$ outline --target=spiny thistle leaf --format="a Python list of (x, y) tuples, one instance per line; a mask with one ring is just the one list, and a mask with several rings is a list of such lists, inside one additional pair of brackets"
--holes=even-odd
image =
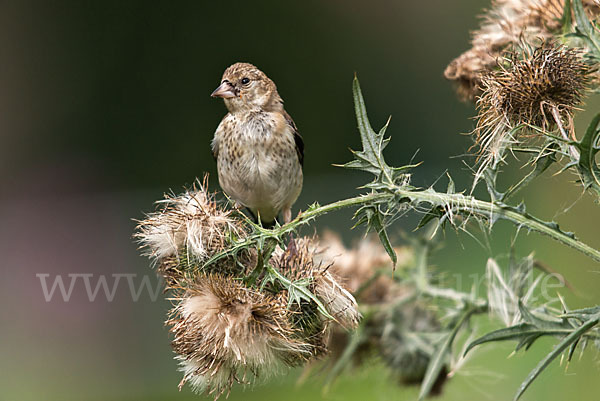
[(550, 363), (568, 347), (581, 339), (584, 334), (595, 326), (600, 322), (600, 316), (596, 316), (596, 318), (588, 321), (568, 335), (548, 354), (538, 364), (530, 373), (520, 386), (513, 400), (517, 401), (529, 386)]
[(561, 321), (545, 319), (539, 317), (534, 314), (525, 306), (521, 300), (519, 300), (518, 307), (520, 312), (523, 319), (526, 323), (532, 324), (539, 328), (544, 329), (553, 330), (568, 329), (572, 329), (572, 326), (564, 319)]
[[(423, 216), (417, 225), (415, 231), (427, 225), (431, 221), (435, 219), (439, 219), (439, 224), (443, 227), (447, 221), (446, 217), (448, 217), (448, 211), (445, 207), (441, 205), (435, 204), (429, 210), (425, 212)], [(446, 173), (448, 179), (448, 183), (446, 193), (449, 194), (456, 194), (455, 188), (455, 184), (450, 174)]]
[(497, 188), (497, 180), (499, 169), (499, 163), (492, 163), (486, 168), (482, 171), (482, 175), (484, 179), (486, 186), (488, 192), (492, 201), (503, 199), (505, 197), (505, 193), (500, 192)]
[[(532, 221), (534, 221), (550, 230), (550, 232), (553, 232), (560, 236), (570, 238), (571, 240), (578, 241), (578, 240), (573, 232), (563, 231), (556, 222), (552, 221), (545, 221), (533, 216), (526, 212), (525, 206), (524, 202), (515, 207), (498, 203), (496, 204), (505, 211), (511, 211), (517, 213), (526, 218)], [(498, 217), (504, 218), (502, 215)]]
[(576, 36), (584, 40), (590, 48), (593, 57), (600, 60), (600, 38), (598, 32), (588, 18), (581, 0), (573, 0), (573, 13), (577, 24), (575, 36)]
[(288, 290), (288, 306), (294, 303), (299, 303), (303, 300), (310, 302), (314, 302), (317, 306), (319, 311), (327, 318), (335, 321), (336, 320), (327, 310), (323, 303), (307, 288), (311, 283), (307, 280), (299, 280), (293, 281), (284, 276), (275, 268), (269, 265), (267, 268), (266, 276), (264, 280), (268, 282), (279, 282), (282, 286)]
[(541, 175), (557, 160), (554, 151), (550, 150), (555, 148), (555, 142), (550, 142), (545, 146), (531, 159), (534, 167), (522, 180), (512, 186), (504, 193), (500, 199), (505, 202), (519, 191), (525, 187), (535, 179)]
[[(492, 342), (512, 340), (520, 341), (534, 339), (544, 335), (564, 335), (570, 333), (572, 330), (562, 328), (558, 329), (541, 329), (530, 323), (521, 323), (510, 327), (499, 329), (486, 334), (470, 343), (465, 350), (465, 355), (472, 349), (477, 346), (485, 343)], [(517, 349), (521, 348), (520, 343), (517, 348)]]
[[(389, 189), (389, 185), (396, 185), (406, 176), (404, 172), (414, 166), (406, 166), (398, 168), (390, 167), (385, 161), (382, 153), (391, 138), (385, 138), (385, 133), (389, 124), (390, 118), (378, 133), (374, 131), (368, 119), (366, 108), (358, 79), (355, 77), (353, 81), (353, 91), (356, 116), (363, 149), (359, 151), (351, 151), (356, 159), (342, 166), (346, 168), (364, 170), (376, 176), (375, 180), (366, 186), (375, 191)], [(355, 215), (358, 220), (357, 225), (366, 224), (368, 231), (375, 231), (378, 235), (395, 268), (397, 261), (397, 257), (386, 231), (385, 220), (385, 212), (381, 211), (380, 206), (375, 204), (367, 204), (359, 209)]]
[(405, 167), (395, 168), (388, 165), (385, 161), (382, 153), (389, 142), (389, 137), (385, 139), (385, 133), (389, 124), (390, 118), (377, 134), (374, 130), (369, 121), (364, 100), (357, 77), (355, 76), (353, 83), (353, 91), (355, 110), (363, 150), (359, 151), (351, 151), (356, 159), (343, 165), (346, 168), (364, 170), (376, 176), (375, 181), (384, 182), (391, 184), (396, 183), (406, 169)]
[(600, 199), (600, 166), (596, 163), (595, 158), (600, 150), (600, 114), (597, 114), (588, 127), (584, 136), (581, 141), (576, 143), (575, 145), (581, 153), (577, 167), (582, 177), (584, 188), (594, 190)]
[(572, 19), (571, 6), (571, 2), (570, 0), (566, 0), (564, 4), (563, 13), (563, 15), (561, 21), (563, 35), (565, 35), (571, 32), (572, 28)]
[(464, 323), (468, 321), (472, 314), (479, 311), (479, 308), (474, 306), (469, 306), (463, 313), (458, 321), (456, 321), (451, 331), (444, 337), (444, 341), (437, 346), (429, 362), (424, 378), (422, 382), (418, 399), (420, 401), (424, 400), (429, 394), (442, 369), (443, 369), (451, 352), (453, 343), (460, 329)]
[[(429, 216), (439, 215), (442, 220), (446, 219), (454, 224), (454, 214), (469, 218), (485, 219), (493, 224), (497, 219), (506, 219), (521, 227), (544, 234), (548, 235), (564, 244), (574, 247), (594, 259), (600, 262), (600, 252), (577, 240), (573, 233), (562, 231), (555, 222), (546, 222), (532, 216), (525, 212), (524, 207), (513, 207), (496, 201), (487, 202), (459, 193), (436, 192), (433, 188), (422, 189), (416, 188), (408, 184), (409, 175), (404, 172), (414, 166), (406, 166), (398, 168), (388, 166), (381, 153), (389, 141), (384, 138), (385, 129), (378, 134), (372, 129), (368, 119), (364, 101), (357, 78), (355, 77), (353, 85), (355, 107), (363, 149), (359, 152), (354, 152), (357, 159), (344, 166), (367, 171), (375, 175), (376, 179), (366, 186), (374, 190), (369, 196), (382, 196), (374, 202), (361, 202), (362, 206), (370, 206), (377, 205), (377, 209), (381, 213), (380, 208), (383, 202), (390, 203), (390, 199), (385, 199), (387, 194), (393, 194), (395, 205), (389, 205), (391, 211), (398, 211), (401, 206), (418, 210), (425, 205), (430, 211)], [(369, 219), (359, 215), (361, 223), (367, 223)], [(384, 222), (385, 212), (378, 217)]]
[(569, 312), (562, 315), (561, 317), (575, 317), (581, 319), (586, 319), (591, 315), (595, 315), (600, 314), (600, 305), (598, 305), (598, 306), (580, 309), (569, 311)]
[(418, 399), (420, 401), (424, 400), (429, 394), (439, 374), (447, 362), (447, 359), (451, 351), (452, 344), (460, 327), (457, 325), (452, 332), (446, 335), (443, 342), (435, 349), (422, 382)]
[(426, 212), (425, 212), (423, 216), (417, 225), (415, 231), (426, 226), (429, 222), (437, 219), (441, 221), (443, 220), (447, 213), (447, 212), (443, 207), (439, 206), (435, 206)]
[(356, 211), (355, 218), (359, 218), (355, 226), (366, 223), (367, 231), (373, 231), (377, 233), (381, 243), (393, 262), (394, 270), (397, 263), (397, 256), (388, 236), (384, 223), (384, 216), (377, 205), (365, 205)]
[[(561, 341), (544, 358), (528, 376), (519, 388), (514, 400), (518, 400), (525, 390), (556, 357), (568, 348), (567, 359), (570, 360), (573, 355), (578, 344), (586, 344), (586, 334), (600, 322), (600, 307), (594, 307), (570, 312), (556, 318), (552, 316), (539, 317), (532, 313), (523, 303), (519, 301), (519, 309), (523, 322), (509, 327), (493, 331), (469, 343), (464, 353), (466, 354), (475, 347), (484, 343), (503, 341), (509, 340), (518, 341), (515, 352), (522, 348), (528, 349), (538, 338), (545, 336), (561, 337)], [(580, 323), (574, 323), (570, 318), (578, 319)]]

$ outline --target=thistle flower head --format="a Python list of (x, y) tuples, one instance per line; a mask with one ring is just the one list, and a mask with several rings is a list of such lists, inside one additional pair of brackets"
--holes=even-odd
[[(435, 314), (418, 303), (414, 303), (393, 308), (385, 319), (379, 345), (384, 361), (400, 382), (408, 384), (420, 384), (424, 377), (434, 348), (433, 336), (440, 333), (441, 326)], [(440, 372), (433, 393), (439, 393), (442, 385), (446, 378), (446, 368)]]
[(274, 258), (274, 264), (281, 271), (287, 273), (288, 277), (300, 282), (305, 281), (309, 283), (308, 288), (323, 304), (328, 313), (341, 325), (348, 329), (355, 328), (358, 324), (360, 317), (357, 304), (352, 294), (341, 285), (338, 278), (329, 269), (330, 265), (319, 259), (319, 244), (307, 237), (296, 239), (291, 246)]
[(550, 43), (546, 43), (521, 59), (515, 56), (506, 59), (506, 65), (500, 65), (500, 70), (485, 74), (482, 80), (483, 94), (478, 101), (481, 116), (495, 118), (500, 117), (510, 122), (513, 126), (522, 123), (527, 123), (539, 126), (548, 125), (548, 108), (553, 105), (566, 110), (570, 110), (578, 105), (590, 84), (592, 68), (583, 58), (581, 51), (563, 46), (557, 46)]
[(284, 297), (264, 293), (244, 286), (239, 280), (221, 275), (208, 274), (198, 278), (194, 284), (188, 286), (178, 298), (179, 302), (172, 312), (172, 316), (168, 323), (174, 336), (173, 346), (185, 374), (180, 386), (189, 380), (194, 390), (214, 393), (217, 397), (230, 389), (232, 384), (270, 376), (284, 366), (307, 360), (311, 355), (310, 346), (300, 340), (297, 331), (292, 326)]
[[(483, 76), (496, 68), (497, 60), (502, 58), (506, 50), (524, 41), (528, 43), (539, 44), (549, 40), (558, 33), (561, 26), (560, 22), (564, 8), (564, 0), (494, 0), (491, 7), (483, 17), (480, 28), (472, 34), (472, 47), (451, 62), (444, 72), (446, 78), (457, 83), (458, 92), (460, 97), (466, 100), (473, 100), (481, 94), (483, 89), (482, 84)], [(584, 9), (592, 16), (597, 16), (600, 12), (600, 3), (596, 0), (583, 0)]]
[[(363, 303), (372, 304), (385, 303), (399, 295), (393, 280), (389, 275), (382, 274), (376, 277), (378, 270), (385, 271), (392, 271), (391, 262), (387, 253), (379, 241), (375, 238), (370, 236), (363, 239), (351, 249), (346, 248), (338, 235), (327, 231), (321, 238), (318, 244), (318, 251), (315, 257), (323, 265), (329, 266), (328, 271), (342, 280), (349, 291), (355, 293), (362, 288), (359, 299)], [(413, 257), (411, 249), (406, 248), (395, 248), (398, 259), (397, 267), (400, 268), (404, 265), (411, 263)]]
[(202, 184), (198, 183), (190, 190), (186, 190), (181, 196), (165, 195), (165, 199), (157, 202), (157, 211), (148, 215), (145, 219), (139, 222), (138, 229), (136, 236), (141, 246), (146, 249), (146, 254), (159, 262), (164, 259), (171, 256), (177, 256), (180, 251), (184, 249), (200, 261), (204, 261), (217, 252), (224, 249), (228, 237), (232, 234), (239, 236), (243, 236), (245, 232), (241, 221), (232, 217), (232, 212), (217, 204), (212, 195), (206, 190), (206, 182)]
[[(194, 280), (184, 276), (197, 274), (199, 267), (210, 258), (227, 248), (231, 238), (243, 238), (248, 234), (242, 219), (235, 216), (234, 212), (217, 203), (213, 195), (208, 192), (206, 178), (203, 184), (198, 182), (192, 188), (179, 195), (165, 195), (165, 199), (157, 202), (157, 211), (147, 215), (145, 219), (139, 222), (135, 236), (145, 252), (156, 264), (159, 272), (166, 280), (167, 289), (184, 285), (187, 280)], [(229, 257), (222, 258), (210, 265), (210, 270), (228, 274), (243, 273), (245, 267), (251, 269), (256, 263), (256, 249), (244, 249), (238, 253), (237, 258)]]
[(595, 70), (583, 57), (581, 51), (552, 43), (546, 43), (533, 51), (525, 50), (521, 57), (515, 54), (504, 59), (506, 63), (500, 64), (500, 69), (486, 74), (482, 79), (483, 93), (477, 102), (478, 112), (478, 122), (474, 132), (482, 161), (479, 173), (489, 165), (494, 165), (502, 159), (503, 149), (518, 139), (513, 136), (513, 129), (521, 125), (534, 125), (546, 130), (564, 122), (570, 122), (573, 109), (577, 107), (590, 87), (592, 79), (591, 75)]

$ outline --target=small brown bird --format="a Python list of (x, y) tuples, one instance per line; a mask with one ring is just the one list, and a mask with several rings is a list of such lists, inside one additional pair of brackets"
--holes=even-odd
[(293, 121), (283, 107), (283, 101), (277, 91), (276, 84), (254, 65), (246, 63), (235, 63), (225, 70), (220, 85), (210, 96), (223, 98), (229, 112), (221, 121), (215, 133), (212, 143), (212, 150), (217, 163), (220, 187), (234, 200), (249, 209), (253, 216), (267, 226), (272, 226), (281, 211), (284, 220), (287, 224), (291, 219), (291, 207), (298, 197), (301, 191), (303, 180), (302, 172), (304, 145)]

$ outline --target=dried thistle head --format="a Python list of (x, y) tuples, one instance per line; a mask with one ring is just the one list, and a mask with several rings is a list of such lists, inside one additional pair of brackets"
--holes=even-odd
[[(512, 46), (518, 45), (522, 41), (538, 45), (553, 38), (558, 33), (561, 26), (560, 20), (562, 16), (564, 7), (564, 0), (494, 0), (490, 8), (483, 17), (480, 28), (472, 33), (471, 48), (452, 61), (447, 67), (444, 73), (446, 78), (457, 83), (457, 89), (460, 97), (465, 100), (473, 100), (483, 92), (482, 79), (485, 74), (495, 69), (497, 64), (497, 60), (502, 58), (506, 50)], [(590, 16), (596, 16), (600, 14), (600, 2), (596, 0), (583, 0), (584, 7)]]
[(294, 238), (285, 249), (278, 247), (267, 257), (265, 253), (259, 259), (259, 250), (253, 247), (240, 248), (233, 254), (221, 254), (239, 240), (247, 237), (251, 231), (245, 220), (216, 202), (206, 189), (206, 181), (181, 195), (168, 197), (159, 203), (158, 210), (139, 223), (136, 236), (147, 255), (151, 257), (166, 280), (166, 287), (174, 293), (176, 303), (167, 322), (174, 337), (172, 344), (184, 374), (180, 387), (187, 382), (197, 391), (212, 393), (217, 397), (228, 391), (234, 383), (248, 383), (268, 376), (284, 367), (301, 365), (326, 353), (331, 324), (330, 315), (344, 328), (356, 328), (360, 317), (355, 299), (328, 270), (329, 266), (318, 262), (316, 243), (310, 238)]
[(511, 131), (520, 125), (533, 125), (547, 130), (571, 121), (573, 109), (577, 107), (590, 87), (595, 68), (584, 59), (580, 50), (550, 43), (546, 43), (532, 51), (525, 50), (521, 57), (515, 53), (505, 59), (498, 70), (485, 74), (482, 79), (483, 93), (477, 102), (478, 120), (474, 133), (482, 164), (479, 173), (486, 167), (495, 164), (502, 159), (503, 149), (512, 142), (516, 140)]
[(218, 204), (207, 191), (205, 182), (178, 196), (169, 196), (159, 204), (159, 209), (139, 223), (136, 237), (158, 267), (158, 271), (167, 279), (166, 287), (174, 292), (177, 303), (173, 309), (168, 323), (174, 336), (173, 345), (185, 376), (180, 385), (189, 382), (196, 391), (212, 393), (217, 397), (228, 391), (234, 383), (246, 383), (266, 377), (286, 366), (297, 366), (326, 353), (330, 321), (325, 315), (333, 315), (339, 323), (349, 328), (357, 326), (359, 317), (356, 301), (321, 264), (315, 264), (315, 249), (313, 241), (307, 237), (292, 240), (286, 249), (277, 248), (265, 263), (262, 271), (255, 278), (260, 284), (248, 279), (257, 270), (258, 250), (252, 247), (240, 249), (234, 254), (210, 259), (229, 248), (233, 241), (245, 238), (250, 231), (244, 219)]
[[(333, 364), (346, 363), (359, 367), (370, 357), (379, 356), (385, 363), (394, 377), (404, 384), (413, 384), (420, 383), (424, 376), (434, 345), (432, 338), (440, 334), (441, 326), (435, 314), (420, 303), (410, 302), (397, 302), (404, 297), (409, 297), (414, 293), (414, 289), (384, 273), (392, 271), (391, 261), (385, 250), (375, 237), (367, 237), (350, 249), (345, 248), (337, 234), (327, 233), (319, 240), (319, 260), (323, 263), (330, 265), (329, 271), (344, 278), (350, 290), (354, 292), (362, 306), (374, 306), (368, 320), (362, 322), (362, 334), (360, 342), (353, 347), (351, 356), (348, 352), (349, 337), (347, 332), (338, 328), (333, 330), (330, 338), (331, 360)], [(398, 268), (410, 265), (414, 260), (413, 251), (409, 248), (395, 248), (398, 258)], [(432, 392), (439, 392), (446, 377), (446, 370), (442, 369)]]
[[(247, 235), (247, 230), (242, 219), (234, 215), (235, 212), (216, 202), (213, 194), (208, 193), (206, 177), (203, 183), (197, 182), (192, 188), (179, 195), (165, 195), (165, 199), (157, 202), (157, 211), (147, 215), (145, 219), (139, 222), (135, 236), (146, 255), (152, 259), (157, 266), (159, 272), (166, 280), (167, 288), (180, 286), (187, 280), (185, 275), (199, 271), (198, 267), (211, 257), (227, 248), (231, 238), (242, 238)], [(256, 257), (256, 250), (248, 249), (240, 251), (235, 259), (231, 257), (223, 258), (212, 264), (210, 271), (218, 271), (224, 274), (232, 274), (241, 269), (255, 265)]]
[(494, 117), (499, 116), (509, 121), (513, 126), (523, 123), (544, 127), (549, 125), (549, 108), (554, 105), (568, 112), (581, 103), (582, 97), (589, 88), (593, 69), (589, 63), (585, 61), (580, 50), (547, 43), (536, 49), (531, 55), (526, 52), (524, 59), (514, 55), (505, 59), (507, 63), (500, 66), (500, 70), (485, 74), (482, 81), (484, 92), (478, 102), (478, 108), (485, 117), (488, 112)]
[(314, 279), (314, 293), (323, 303), (328, 311), (343, 328), (350, 329), (354, 329), (359, 325), (360, 315), (357, 303), (353, 295), (340, 284), (333, 274), (326, 270), (323, 270), (316, 275)]
[(322, 263), (318, 255), (319, 251), (318, 245), (312, 238), (302, 237), (293, 241), (290, 246), (273, 258), (274, 265), (289, 278), (298, 281), (307, 281), (309, 290), (320, 300), (329, 314), (334, 317), (339, 324), (348, 329), (356, 328), (360, 318), (356, 301), (350, 292), (344, 288), (337, 277), (329, 269), (330, 265)]
[(244, 277), (254, 269), (257, 263), (257, 250), (252, 248), (240, 250), (235, 256), (226, 256), (218, 259), (202, 269), (202, 262), (190, 255), (185, 246), (178, 254), (167, 257), (161, 259), (157, 266), (157, 271), (165, 280), (165, 285), (166, 289), (175, 289), (186, 286), (190, 283), (197, 281), (195, 276), (204, 272), (218, 272), (219, 274), (231, 276)]
[(213, 393), (216, 397), (229, 390), (234, 382), (246, 383), (257, 378), (265, 378), (275, 373), (285, 366), (292, 366), (312, 357), (311, 346), (303, 341), (298, 330), (292, 326), (290, 312), (286, 306), (287, 299), (281, 295), (272, 295), (244, 286), (240, 281), (230, 277), (213, 274), (207, 274), (196, 278), (194, 283), (183, 289), (167, 323), (171, 326), (170, 331), (174, 334), (173, 347), (178, 356), (184, 376), (180, 386), (189, 381), (195, 391)]
[(193, 188), (178, 196), (170, 195), (165, 195), (165, 199), (157, 202), (157, 211), (148, 215), (145, 219), (139, 222), (135, 236), (146, 251), (146, 255), (158, 261), (167, 257), (176, 255), (184, 248), (192, 255), (200, 261), (206, 260), (215, 253), (225, 248), (226, 242), (230, 235), (242, 236), (246, 233), (241, 220), (233, 218), (232, 210), (228, 210), (221, 206), (214, 200), (214, 196), (208, 192), (206, 178), (204, 183), (196, 183)]
[[(346, 287), (352, 294), (361, 289), (358, 299), (361, 303), (372, 304), (385, 303), (398, 296), (398, 288), (391, 277), (385, 274), (377, 275), (378, 271), (393, 271), (389, 256), (379, 241), (374, 237), (370, 236), (363, 239), (351, 249), (346, 248), (338, 235), (331, 232), (325, 232), (321, 237), (318, 244), (317, 260), (324, 265), (329, 266), (328, 271), (341, 279)], [(412, 251), (405, 247), (399, 247), (395, 249), (398, 259), (397, 267), (401, 269), (403, 265), (410, 264), (413, 259)]]
[[(379, 345), (381, 355), (393, 374), (403, 384), (421, 384), (432, 356), (432, 351), (435, 347), (435, 336), (441, 334), (441, 325), (436, 315), (424, 306), (418, 303), (412, 303), (393, 308), (382, 320), (382, 330)], [(442, 369), (432, 390), (432, 394), (439, 394), (446, 379), (447, 369)]]

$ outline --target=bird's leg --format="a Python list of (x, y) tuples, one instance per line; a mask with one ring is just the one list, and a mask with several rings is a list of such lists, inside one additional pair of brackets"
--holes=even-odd
[[(290, 238), (288, 243), (287, 248), (289, 252), (289, 257), (291, 258), (295, 256), (297, 252), (297, 250), (294, 233), (290, 231)], [(284, 223), (285, 224), (291, 222), (292, 218), (291, 207), (285, 207), (282, 211), (282, 215)]]
[(291, 207), (287, 207), (282, 210), (282, 215), (284, 223), (285, 224), (289, 223), (292, 219)]
[(290, 265), (292, 263), (291, 262), (296, 256), (298, 252), (295, 239), (293, 233), (290, 233), (290, 238), (287, 247), (286, 251), (287, 255), (287, 260)]

